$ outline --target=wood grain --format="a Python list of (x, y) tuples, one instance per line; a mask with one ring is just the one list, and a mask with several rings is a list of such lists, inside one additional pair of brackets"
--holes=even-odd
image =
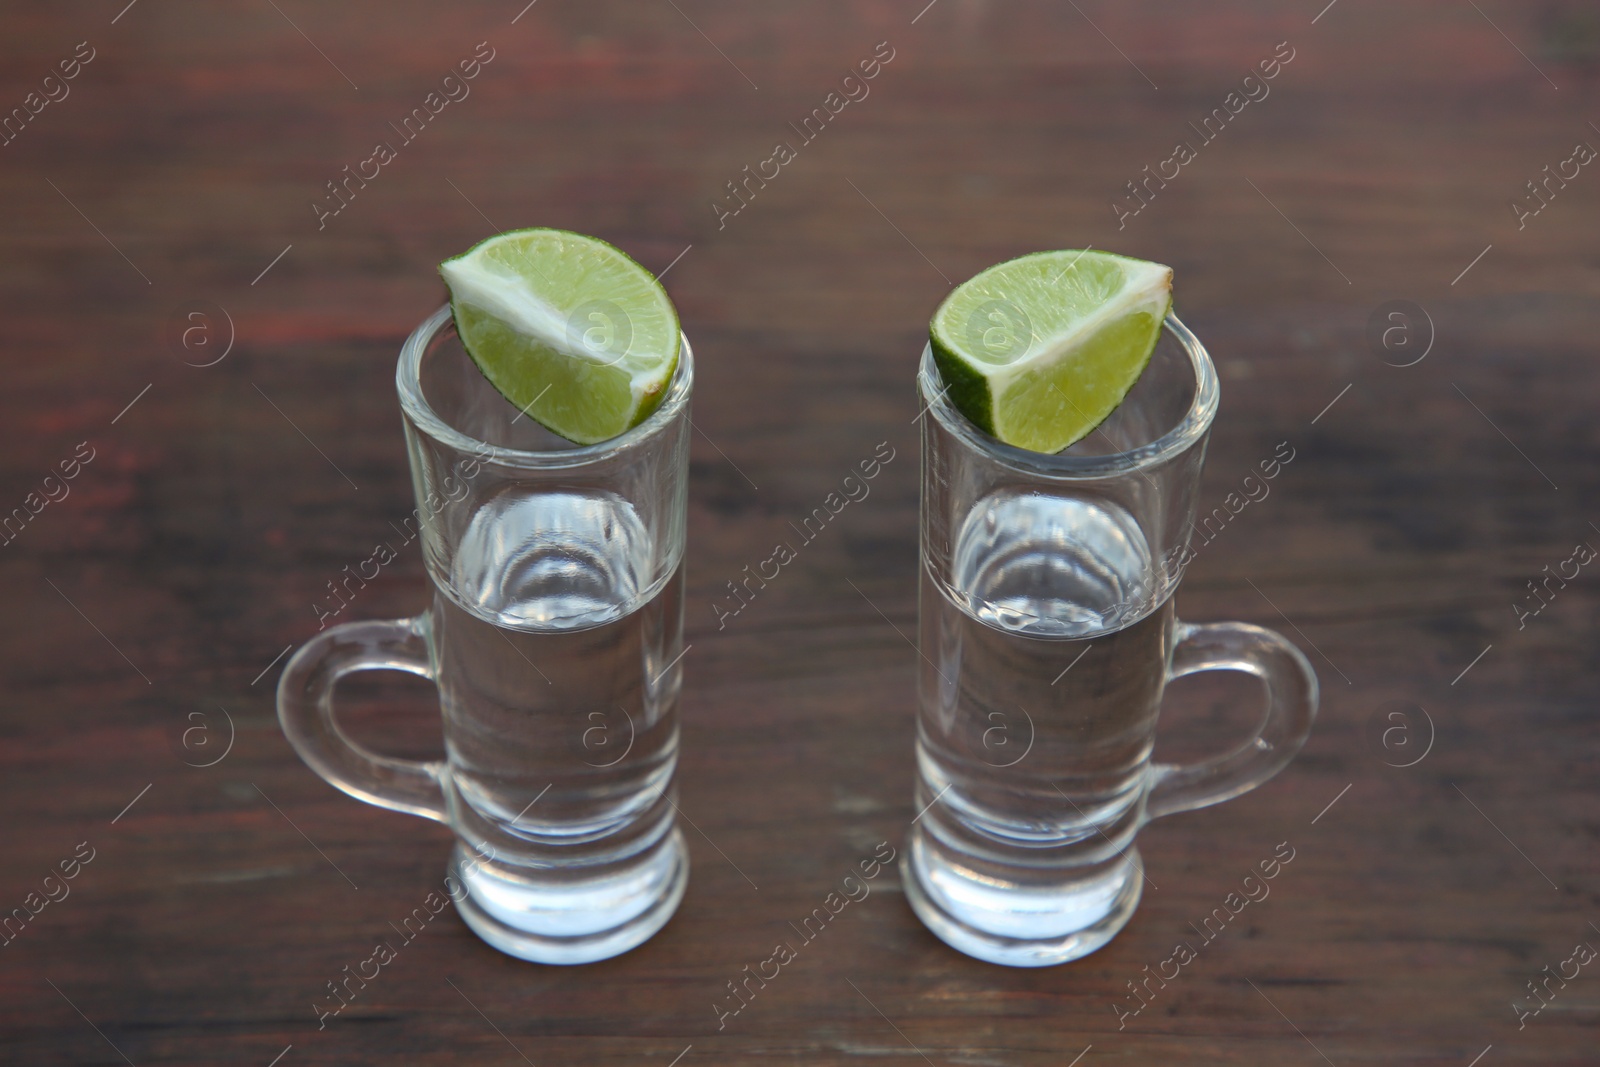
[[(1588, 967), (1521, 1029), (1512, 1002), (1583, 940), (1600, 947), (1597, 576), (1585, 571), (1521, 629), (1511, 606), (1580, 540), (1596, 545), (1600, 175), (1585, 167), (1520, 228), (1509, 203), (1581, 141), (1600, 147), (1600, 20), (1582, 3), (1083, 3), (631, 4), (276, 5), (112, 3), (8, 11), (0, 45), (0, 111), (18, 105), (83, 40), (96, 58), (0, 152), (6, 388), (0, 390), (0, 516), (88, 441), (96, 457), (1, 549), (1, 910), (19, 907), (83, 841), (95, 857), (0, 950), (0, 1059), (16, 1063), (295, 1064), (756, 1062), (1470, 1064), (1596, 1062), (1600, 974)], [(281, 652), (313, 633), (318, 592), (412, 506), (392, 382), (400, 339), (443, 299), (434, 264), (496, 229), (539, 223), (602, 235), (665, 276), (697, 353), (680, 804), (692, 822), (693, 879), (680, 913), (656, 939), (620, 959), (567, 971), (501, 957), (446, 913), (322, 1031), (311, 1002), (441, 881), (448, 833), (347, 799), (305, 769), (279, 734), (271, 700)], [(719, 1032), (712, 1001), (881, 840), (900, 847), (911, 817), (917, 474), (912, 376), (927, 318), (952, 281), (1023, 250), (1090, 245), (1173, 264), (1180, 312), (1216, 356), (1224, 392), (1201, 499), (1209, 509), (1282, 440), (1297, 452), (1271, 491), (1202, 550), (1180, 595), (1182, 615), (1280, 627), (1314, 659), (1325, 689), (1318, 730), (1291, 769), (1247, 798), (1152, 825), (1140, 842), (1154, 884), (1125, 933), (1083, 962), (1033, 973), (989, 967), (951, 952), (918, 925), (890, 873)], [(711, 601), (882, 440), (897, 452), (871, 489), (724, 630)], [(1272, 888), (1122, 1029), (1112, 1005), (1283, 841), (1297, 854)], [(496, 58), (321, 231), (310, 204), (483, 41)], [(1110, 204), (1283, 41), (1295, 58), (1120, 231)], [(713, 205), (882, 41), (895, 55), (854, 101), (721, 228)], [(1182, 683), (1169, 700), (1173, 744), (1198, 753), (1247, 726), (1249, 687)], [(409, 755), (437, 746), (425, 689), (368, 690), (357, 731)], [(1369, 315), (1394, 298), (1422, 304), (1437, 336), (1422, 363), (1389, 367), (1366, 340)], [(362, 618), (412, 614), (426, 602), (422, 560), (410, 549), (350, 609)], [(1369, 739), (1372, 718), (1416, 704), (1432, 718), (1433, 748), (1412, 767)], [(226, 357), (211, 367), (172, 341), (172, 323), (209, 300)], [(203, 769), (179, 739), (198, 723), (223, 734), (236, 731), (226, 758)]]

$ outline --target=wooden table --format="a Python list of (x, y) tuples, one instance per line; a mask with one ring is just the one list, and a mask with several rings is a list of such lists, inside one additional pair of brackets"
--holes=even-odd
[[(0, 950), (0, 1061), (23, 1064), (842, 1064), (1571, 1064), (1600, 1062), (1600, 965), (1571, 962), (1576, 943), (1600, 944), (1595, 567), (1534, 600), (1527, 587), (1600, 539), (1597, 463), (1600, 171), (1573, 160), (1576, 143), (1600, 147), (1600, 21), (1588, 4), (1302, 2), (993, 4), (981, 0), (768, 6), (701, 0), (661, 4), (205, 5), (113, 1), (7, 12), (0, 106), (32, 108), (0, 149), (5, 351), (0, 514), (26, 514), (6, 531), (0, 909), (39, 907)], [(444, 829), (349, 801), (303, 767), (277, 729), (272, 690), (286, 650), (315, 632), (314, 601), (412, 506), (392, 381), (398, 343), (443, 298), (435, 263), (497, 229), (557, 225), (608, 237), (665, 277), (697, 352), (681, 794), (695, 870), (681, 912), (644, 948), (579, 970), (526, 965), (492, 951), (446, 913), (321, 1031), (312, 1002), (441, 883)], [(1195, 560), (1179, 601), (1186, 618), (1239, 618), (1283, 629), (1313, 658), (1324, 687), (1317, 732), (1290, 769), (1246, 799), (1152, 825), (1140, 840), (1152, 885), (1130, 927), (1087, 960), (1038, 972), (993, 968), (949, 951), (915, 921), (891, 871), (720, 1032), (713, 1002), (880, 841), (901, 848), (910, 822), (918, 467), (912, 376), (926, 319), (953, 282), (1021, 251), (1089, 245), (1172, 263), (1181, 313), (1215, 354), (1224, 391), (1201, 499), (1209, 510), (1284, 441), (1296, 458)], [(896, 453), (871, 490), (720, 631), (711, 601), (882, 441)], [(1163, 758), (1210, 752), (1248, 728), (1257, 696), (1241, 678), (1174, 685)], [(1119, 1029), (1117, 1004), (1281, 842), (1296, 858), (1248, 909)], [(438, 750), (431, 689), (382, 677), (353, 686), (352, 732), (401, 755)], [(423, 561), (413, 547), (360, 594), (354, 617), (410, 615), (425, 604)], [(794, 156), (738, 204), (726, 185), (760, 169), (782, 142)], [(1388, 349), (1368, 338), (1395, 299), (1419, 304)], [(325, 184), (364, 168), (380, 140), (396, 151), (335, 204)], [(855, 94), (809, 142), (795, 129), (834, 92)], [(449, 99), (406, 141), (401, 121), (437, 90)], [(842, 81), (876, 50), (889, 57), (867, 83)], [(493, 56), (466, 82), (443, 79), (477, 51)]]

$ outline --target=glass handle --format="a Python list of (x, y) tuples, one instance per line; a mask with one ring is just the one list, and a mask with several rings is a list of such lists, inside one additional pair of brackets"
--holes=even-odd
[(1267, 708), (1258, 732), (1232, 753), (1191, 765), (1153, 764), (1150, 771), (1153, 784), (1147, 798), (1145, 821), (1222, 802), (1254, 789), (1284, 768), (1307, 741), (1318, 705), (1318, 683), (1313, 668), (1301, 652), (1277, 632), (1245, 623), (1179, 624), (1167, 679), (1210, 670), (1235, 670), (1253, 674), (1265, 683)]
[(374, 754), (351, 740), (340, 729), (334, 717), (333, 696), (336, 683), (347, 674), (369, 670), (401, 670), (432, 680), (434, 675), (428, 651), (427, 615), (411, 619), (388, 621), (361, 621), (336, 625), (316, 635), (296, 652), (287, 665), (278, 685), (278, 712), (283, 731), (303, 761), (323, 779), (353, 797), (378, 806), (445, 822), (449, 820), (441, 781), (447, 772), (445, 763), (406, 760)]

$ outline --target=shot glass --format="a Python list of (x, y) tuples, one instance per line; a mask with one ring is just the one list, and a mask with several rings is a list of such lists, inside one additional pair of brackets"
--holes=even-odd
[[(396, 378), (417, 508), (396, 530), (419, 540), (433, 595), (429, 610), (410, 620), (341, 622), (322, 630), (291, 657), (277, 688), (281, 727), (303, 760), (328, 782), (362, 801), (446, 823), (457, 837), (448, 871), (463, 891), (450, 893), (464, 921), (489, 944), (516, 957), (569, 965), (607, 958), (639, 945), (666, 923), (684, 895), (689, 858), (675, 819), (689, 411), (694, 361), (686, 338), (664, 401), (645, 422), (608, 442), (580, 448), (548, 432), (498, 394), (466, 354), (446, 305), (423, 322), (402, 346)], [(439, 691), (446, 759), (422, 763), (374, 754), (344, 736), (334, 714), (334, 686), (346, 674), (370, 670), (404, 670), (434, 681)]]
[[(1173, 599), (1191, 553), (1189, 542), (1208, 434), (1218, 403), (1218, 380), (1204, 347), (1178, 319), (1169, 315), (1148, 367), (1128, 397), (1097, 431), (1062, 453), (1047, 455), (1011, 447), (983, 433), (952, 406), (930, 352), (925, 350), (918, 378), (923, 416), (916, 817), (902, 863), (909, 902), (927, 927), (952, 947), (984, 961), (1038, 967), (1080, 958), (1108, 942), (1131, 919), (1144, 884), (1135, 835), (1151, 819), (1228, 800), (1268, 780), (1289, 762), (1309, 735), (1318, 700), (1317, 678), (1304, 656), (1278, 633), (1245, 623), (1187, 624), (1175, 619)], [(1265, 683), (1266, 710), (1258, 731), (1229, 754), (1185, 767), (1151, 763), (1163, 688), (1170, 679), (1207, 669), (1248, 671)]]

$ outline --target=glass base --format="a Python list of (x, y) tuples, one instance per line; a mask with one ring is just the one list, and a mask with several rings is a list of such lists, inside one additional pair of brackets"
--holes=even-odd
[(1065, 892), (1032, 890), (1013, 886), (997, 886), (991, 879), (978, 879), (942, 855), (916, 827), (900, 868), (908, 902), (926, 927), (948, 945), (972, 957), (995, 964), (1019, 967), (1043, 967), (1080, 959), (1108, 943), (1130, 920), (1142, 895), (1142, 863), (1135, 848), (1129, 846), (1122, 862), (1104, 877)]
[(540, 963), (566, 965), (593, 962), (619, 955), (645, 942), (667, 923), (683, 899), (688, 879), (689, 855), (681, 832), (675, 828), (642, 862), (601, 880), (580, 882), (571, 886), (529, 886), (498, 874), (494, 864), (485, 864), (457, 843), (449, 865), (449, 874), (466, 888), (455, 899), (456, 909), (469, 928), (490, 945), (514, 957)]

